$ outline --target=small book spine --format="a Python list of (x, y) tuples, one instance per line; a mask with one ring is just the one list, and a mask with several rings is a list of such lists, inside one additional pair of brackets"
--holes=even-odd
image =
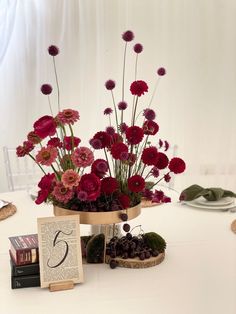
[(38, 248), (34, 249), (26, 249), (16, 250), (16, 256), (15, 261), (16, 265), (22, 265), (34, 263), (37, 263), (39, 260)]
[(14, 289), (24, 288), (31, 287), (36, 287), (40, 286), (40, 275), (33, 275), (29, 276), (20, 276), (16, 277), (12, 276), (11, 279), (11, 288)]
[(24, 265), (19, 266), (14, 264), (14, 263), (11, 259), (10, 264), (11, 262), (11, 275), (14, 276), (19, 276), (34, 275), (39, 274), (39, 263)]

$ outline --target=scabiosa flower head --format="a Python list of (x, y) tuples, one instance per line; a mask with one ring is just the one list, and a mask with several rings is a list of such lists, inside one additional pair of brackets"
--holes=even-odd
[(147, 108), (148, 109), (144, 109), (143, 115), (146, 119), (147, 120), (154, 120), (156, 116), (155, 111), (151, 109)]
[(162, 169), (166, 168), (168, 166), (169, 160), (167, 156), (163, 153), (162, 152), (158, 152), (157, 157), (157, 161), (155, 165), (157, 168), (161, 170)]
[(78, 190), (77, 197), (80, 201), (87, 201), (87, 196), (88, 198), (87, 192), (83, 191), (79, 191)]
[(143, 126), (143, 130), (144, 134), (149, 135), (154, 135), (159, 131), (159, 127), (157, 123), (151, 120), (148, 120), (144, 122)]
[(128, 128), (127, 124), (123, 122), (124, 123), (121, 123), (119, 127), (121, 132), (121, 133), (125, 133)]
[(32, 142), (28, 141), (24, 141), (22, 146), (18, 146), (16, 149), (16, 153), (18, 157), (24, 157), (24, 156), (29, 154), (34, 148), (34, 146)]
[(128, 153), (128, 146), (125, 144), (121, 142), (120, 142), (113, 144), (111, 147), (111, 154), (114, 159), (120, 159), (121, 155), (121, 153), (125, 152)]
[(93, 139), (97, 139), (100, 140), (101, 144), (101, 148), (104, 148), (109, 146), (111, 141), (111, 136), (106, 133), (107, 132), (99, 131), (101, 132), (97, 132), (94, 136)]
[(90, 142), (91, 147), (95, 149), (101, 149), (102, 148), (102, 144), (101, 140), (95, 138), (91, 138), (93, 139), (90, 139), (89, 144)]
[(142, 191), (145, 187), (145, 182), (144, 178), (139, 175), (135, 175), (128, 178), (128, 187), (131, 192), (133, 192), (137, 193)]
[(48, 47), (48, 53), (52, 56), (57, 56), (55, 55), (59, 54), (59, 48), (57, 46), (53, 45), (52, 45)]
[(159, 169), (157, 167), (153, 167), (151, 171), (152, 176), (155, 178), (159, 177)]
[(32, 142), (34, 144), (39, 144), (41, 142), (41, 138), (33, 131), (32, 131), (28, 133), (27, 137), (28, 141)]
[(72, 147), (76, 148), (79, 144), (81, 142), (80, 138), (73, 136), (74, 137), (70, 136), (65, 136), (63, 140), (63, 146), (66, 150), (70, 151), (68, 150), (72, 150)]
[(172, 158), (169, 164), (169, 167), (170, 171), (176, 173), (174, 174), (178, 174), (184, 172), (186, 167), (185, 163), (181, 158), (175, 157), (173, 158)]
[(135, 44), (133, 48), (134, 49), (134, 53), (135, 52), (138, 54), (142, 52), (143, 51), (143, 47), (140, 43), (136, 43), (138, 44)]
[(143, 96), (145, 92), (148, 92), (148, 86), (145, 82), (141, 80), (137, 80), (132, 83), (130, 87), (130, 92), (131, 90), (132, 95), (137, 95), (139, 98), (142, 94)]
[(78, 186), (80, 179), (80, 175), (79, 177), (78, 173), (71, 169), (67, 169), (62, 175), (61, 180), (63, 184), (66, 188), (72, 188), (76, 186)]
[(108, 109), (107, 107), (104, 111), (104, 115), (108, 115), (112, 114), (113, 110), (112, 109), (108, 107)]
[(165, 139), (164, 144), (164, 151), (167, 151), (168, 150), (170, 145), (169, 144)]
[(105, 194), (109, 195), (113, 193), (117, 190), (119, 186), (118, 182), (115, 178), (111, 177), (107, 177), (103, 179), (102, 178), (101, 185), (101, 192)]
[(161, 67), (157, 70), (157, 74), (160, 76), (164, 76), (166, 73), (166, 72), (165, 68)]
[(60, 202), (65, 204), (69, 202), (73, 197), (74, 196), (74, 192), (70, 189), (65, 187), (62, 182), (57, 182), (56, 185), (53, 190), (52, 194), (56, 200)]
[(48, 95), (51, 94), (52, 90), (52, 86), (49, 84), (43, 84), (41, 87), (41, 91), (44, 95)]
[[(129, 196), (123, 193), (122, 193), (118, 196), (118, 200), (123, 209), (125, 209), (129, 207), (130, 207), (130, 200)], [(127, 218), (123, 216), (124, 221), (127, 220), (128, 216)], [(125, 212), (124, 215), (126, 215)]]
[(74, 165), (80, 168), (80, 167), (84, 168), (92, 165), (93, 161), (94, 161), (94, 157), (93, 153), (89, 148), (85, 147), (80, 147), (75, 149), (71, 156), (71, 159)]
[(127, 42), (129, 42), (133, 40), (134, 38), (134, 33), (131, 31), (129, 30), (125, 32), (122, 34), (122, 39)]
[(72, 124), (72, 125), (80, 118), (79, 113), (78, 111), (70, 109), (66, 109), (60, 112), (59, 112), (56, 118), (57, 121), (63, 125), (68, 124)]
[(152, 146), (150, 147), (148, 147), (144, 149), (141, 156), (141, 160), (142, 160), (144, 164), (149, 165), (155, 165), (157, 161), (158, 157), (158, 155), (157, 148)]
[(171, 175), (170, 177), (169, 173), (168, 173), (164, 175), (164, 179), (166, 183), (167, 182), (168, 183), (171, 179)]
[(129, 158), (129, 153), (124, 151), (123, 150), (120, 154), (120, 160), (125, 161), (127, 161)]
[(46, 138), (48, 136), (54, 136), (56, 132), (56, 124), (54, 118), (51, 116), (50, 116), (47, 115), (42, 117), (35, 122), (33, 126), (34, 128), (34, 133), (40, 137), (42, 139)]
[(37, 154), (35, 158), (37, 163), (47, 166), (51, 166), (52, 164), (56, 159), (58, 155), (58, 153), (57, 148), (56, 148), (52, 146), (48, 146), (46, 147), (42, 147), (40, 151)]
[(127, 103), (124, 101), (122, 101), (118, 103), (118, 109), (121, 110), (125, 110), (127, 107)]
[(138, 144), (142, 141), (144, 134), (143, 129), (137, 126), (132, 126), (128, 128), (125, 133), (126, 135), (127, 141), (128, 139), (129, 144)]
[(114, 127), (110, 126), (109, 125), (106, 129), (106, 132), (111, 136), (115, 134), (115, 130)]
[(107, 90), (113, 90), (115, 87), (115, 81), (110, 79), (111, 80), (107, 80), (105, 83), (105, 86)]
[(103, 159), (96, 159), (93, 163), (91, 167), (91, 172), (95, 174), (97, 177), (102, 178), (104, 177), (109, 168), (107, 161)]
[(62, 146), (62, 144), (59, 138), (57, 137), (52, 137), (47, 143), (47, 147), (48, 145), (50, 146), (57, 147), (61, 148)]

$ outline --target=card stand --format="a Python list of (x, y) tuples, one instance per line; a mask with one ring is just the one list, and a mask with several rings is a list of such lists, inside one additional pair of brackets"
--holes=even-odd
[(58, 282), (49, 284), (49, 291), (52, 292), (58, 291), (65, 290), (73, 289), (74, 287), (74, 282), (72, 281), (64, 281), (62, 282)]

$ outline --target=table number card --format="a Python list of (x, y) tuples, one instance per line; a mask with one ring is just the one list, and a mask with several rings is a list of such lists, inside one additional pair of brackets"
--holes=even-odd
[[(68, 283), (72, 285), (72, 289), (74, 283), (78, 283), (83, 282), (83, 274), (81, 250), (79, 215), (68, 215), (70, 216), (46, 217), (37, 219), (38, 223), (39, 260), (40, 264), (40, 274), (41, 288), (50, 287), (53, 285), (58, 285), (63, 287), (63, 283), (67, 283), (67, 288), (61, 288), (64, 289), (68, 289)], [(55, 288), (55, 290), (61, 290), (59, 289)]]

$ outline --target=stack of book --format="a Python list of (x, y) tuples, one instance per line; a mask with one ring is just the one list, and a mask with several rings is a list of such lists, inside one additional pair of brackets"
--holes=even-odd
[(15, 236), (9, 237), (10, 243), (10, 248), (9, 252), (10, 254), (11, 276), (11, 288), (13, 289), (40, 286), (40, 278), (39, 261), (38, 242), (38, 238), (37, 234), (32, 234), (28, 235)]

